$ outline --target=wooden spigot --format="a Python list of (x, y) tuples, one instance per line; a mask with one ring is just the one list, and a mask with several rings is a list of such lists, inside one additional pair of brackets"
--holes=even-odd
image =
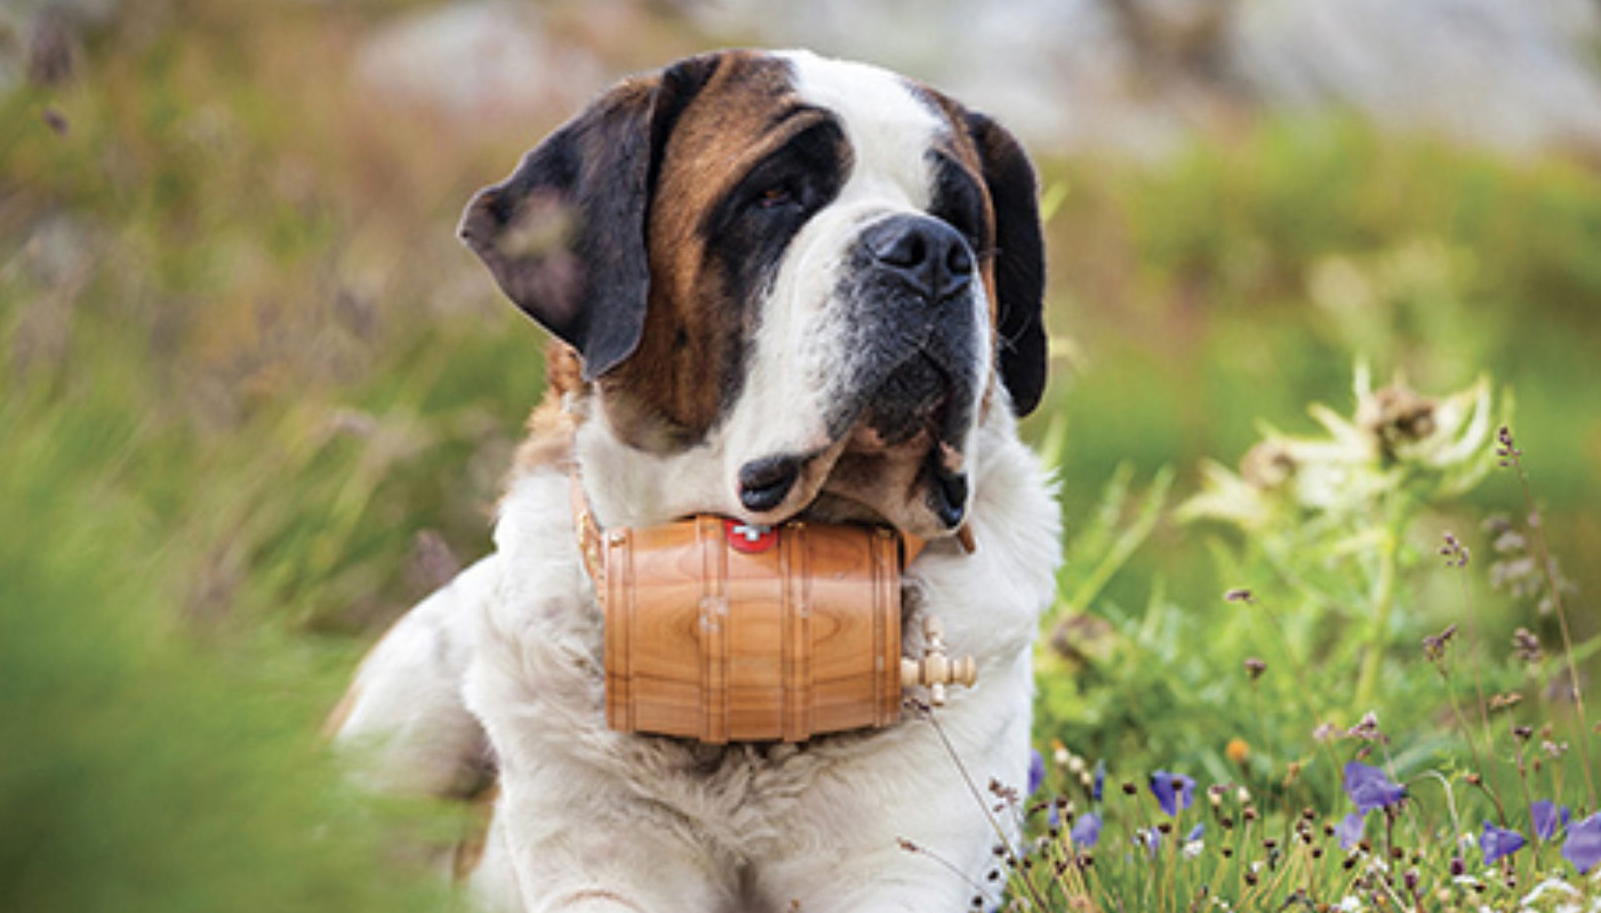
[(947, 685), (959, 684), (971, 687), (975, 683), (977, 675), (976, 663), (972, 656), (952, 658), (948, 656), (943, 637), (943, 626), (937, 618), (927, 617), (924, 622), (925, 643), (921, 660), (901, 659), (901, 687), (925, 686), (929, 688), (929, 701), (932, 706), (941, 706), (945, 703)]

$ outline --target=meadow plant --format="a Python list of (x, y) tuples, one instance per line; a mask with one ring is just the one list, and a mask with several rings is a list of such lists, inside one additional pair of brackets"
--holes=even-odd
[[(1269, 428), (1237, 472), (1209, 463), (1202, 491), (1176, 510), (1189, 529), (1206, 520), (1237, 537), (1213, 551), (1241, 584), (1223, 595), (1238, 610), (1231, 623), (1255, 626), (1260, 649), (1239, 664), (1220, 705), (1274, 706), (1275, 724), (1264, 723), (1259, 747), (1236, 735), (1218, 753), (1190, 751), (1173, 767), (1150, 755), (1085, 757), (1051, 729), (1072, 713), (1058, 709), (1042, 718), (1040, 751), (1024, 798), (993, 787), (990, 811), (1011, 813), (1023, 838), (998, 846), (996, 868), (1012, 884), (1010, 908), (1024, 910), (1601, 910), (1601, 821), (1591, 780), (1589, 741), (1578, 663), (1597, 643), (1574, 643), (1562, 605), (1562, 584), (1539, 530), (1538, 512), (1506, 419), (1508, 397), (1497, 406), (1487, 379), (1436, 400), (1397, 384), (1377, 390), (1359, 366), (1354, 416), (1313, 407), (1325, 438), (1292, 437)], [(1490, 550), (1504, 557), (1514, 545), (1531, 559), (1518, 582), (1557, 619), (1562, 642), (1554, 658), (1538, 635), (1521, 626), (1492, 651), (1474, 609), (1473, 551), (1461, 536), (1447, 532), (1424, 548), (1416, 529), (1499, 466), (1516, 480), (1528, 508), (1528, 529), (1509, 539), (1516, 524), (1499, 520)], [(1424, 600), (1444, 591), (1454, 620), (1418, 637)], [(1223, 709), (1212, 737), (1238, 726), (1238, 715)], [(1439, 575), (1455, 575), (1458, 597), (1433, 583)], [(1046, 662), (1042, 690), (1049, 701), (1054, 667)], [(1123, 781), (1120, 789), (1103, 790), (1108, 775)]]

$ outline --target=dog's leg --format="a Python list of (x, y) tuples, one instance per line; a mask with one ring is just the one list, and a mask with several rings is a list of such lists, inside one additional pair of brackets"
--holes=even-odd
[[(990, 880), (989, 870), (1001, 868), (1002, 859), (992, 851), (1000, 838), (985, 819), (985, 811), (960, 784), (942, 783), (947, 789), (932, 790), (913, 800), (921, 804), (913, 821), (881, 804), (872, 810), (884, 819), (903, 817), (898, 826), (887, 820), (861, 824), (848, 833), (840, 833), (832, 845), (814, 845), (762, 863), (760, 891), (774, 910), (794, 909), (808, 913), (885, 913), (889, 911), (957, 913), (977, 909), (996, 910), (1005, 879)], [(866, 816), (869, 799), (858, 798)]]
[(725, 885), (728, 862), (712, 858), (706, 849), (656, 820), (661, 811), (619, 794), (606, 799), (594, 794), (583, 800), (566, 798), (574, 786), (588, 779), (581, 773), (548, 770), (546, 776), (510, 777), (517, 787), (506, 794), (496, 811), (496, 823), (506, 823), (506, 846), (527, 913), (713, 913), (735, 909), (732, 890)]
[(456, 875), (465, 885), (472, 900), (471, 909), (483, 913), (524, 913), (525, 908), (517, 884), (506, 837), (505, 816), (498, 815), (491, 818), (480, 853), (470, 866), (457, 866)]
[(627, 737), (606, 731), (600, 720), (599, 696), (588, 675), (553, 671), (575, 656), (559, 649), (560, 637), (545, 629), (532, 641), (486, 635), (468, 671), (466, 693), (470, 707), (484, 723), (500, 766), (500, 795), (494, 814), (526, 913), (719, 913), (736, 909), (737, 887), (729, 882), (736, 866), (654, 792), (657, 778), (678, 777), (679, 771), (652, 767), (656, 759)]
[(354, 682), (326, 726), (341, 749), (364, 753), (360, 781), (381, 790), (464, 798), (482, 788), (486, 775), (487, 743), (480, 724), (467, 710), (462, 697), (463, 678), (473, 651), (474, 632), (480, 604), (491, 595), (498, 569), (494, 555), (478, 562), (403, 616), (362, 661)]
[(1029, 763), (1029, 689), (1031, 662), (1025, 653), (1006, 666), (987, 667), (980, 680), (988, 687), (968, 692), (935, 713), (935, 721), (909, 719), (883, 737), (879, 750), (853, 757), (832, 767), (827, 778), (814, 781), (805, 804), (786, 820), (786, 837), (757, 859), (761, 893), (775, 910), (786, 910), (792, 903), (805, 913), (879, 913), (883, 911), (965, 911), (975, 909), (996, 909), (1003, 884), (1002, 859), (994, 849), (999, 843), (1015, 846)]

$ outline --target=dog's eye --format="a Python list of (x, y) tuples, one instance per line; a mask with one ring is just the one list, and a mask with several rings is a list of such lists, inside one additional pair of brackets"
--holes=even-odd
[(755, 197), (754, 204), (760, 210), (771, 210), (799, 205), (799, 196), (791, 185), (787, 184), (769, 186)]

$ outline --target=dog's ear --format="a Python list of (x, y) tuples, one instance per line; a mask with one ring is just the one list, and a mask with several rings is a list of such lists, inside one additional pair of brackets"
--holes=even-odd
[(628, 358), (641, 340), (649, 290), (646, 215), (668, 135), (679, 114), (715, 71), (721, 57), (715, 54), (686, 59), (657, 75), (634, 78), (614, 88), (524, 156), (519, 166), (504, 182), (482, 189), (467, 205), (458, 234), (486, 264), (502, 290), (518, 307), (582, 355), (584, 381), (593, 381)]
[(995, 279), (998, 299), (996, 306), (1000, 373), (1018, 415), (1026, 415), (1037, 406), (1045, 387), (1047, 368), (1047, 339), (1043, 325), (1044, 255), (1035, 173), (1020, 145), (1011, 134), (983, 114), (968, 113), (966, 126), (978, 149), (996, 221)]

